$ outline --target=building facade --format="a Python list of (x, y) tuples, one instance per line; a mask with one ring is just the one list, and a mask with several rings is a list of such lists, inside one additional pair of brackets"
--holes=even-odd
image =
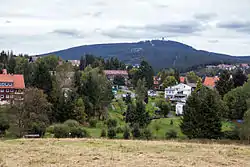
[(121, 76), (124, 77), (125, 81), (126, 86), (127, 85), (129, 76), (128, 77), (128, 72), (125, 70), (104, 70), (104, 74), (106, 75), (109, 80), (113, 82), (115, 77), (117, 76)]
[(180, 84), (170, 87), (166, 88), (165, 91), (165, 98), (175, 104), (176, 108), (176, 115), (182, 115), (183, 113), (183, 108), (186, 102), (187, 98), (191, 95), (192, 91), (192, 87), (188, 85), (181, 83)]
[(2, 73), (1, 75), (0, 73), (0, 105), (5, 104), (16, 101), (22, 101), (24, 97), (24, 93), (25, 87), (24, 79), (23, 75), (9, 74), (8, 74), (6, 69), (4, 69)]

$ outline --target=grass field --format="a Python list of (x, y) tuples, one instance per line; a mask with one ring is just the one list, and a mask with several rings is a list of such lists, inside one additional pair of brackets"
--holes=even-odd
[(46, 139), (30, 140), (21, 139), (17, 140), (0, 141), (0, 167), (14, 167), (19, 166), (24, 167), (60, 167), (64, 167), (68, 166), (73, 167), (79, 167), (83, 166), (92, 167), (96, 166), (111, 167), (127, 167), (131, 166), (138, 167), (150, 167), (155, 166), (159, 167), (168, 166), (189, 167), (193, 166), (202, 167), (220, 167), (224, 166), (235, 167), (245, 167), (250, 166), (250, 147), (246, 146), (210, 144), (184, 143), (180, 143), (175, 141), (135, 141), (115, 140), (93, 139)]

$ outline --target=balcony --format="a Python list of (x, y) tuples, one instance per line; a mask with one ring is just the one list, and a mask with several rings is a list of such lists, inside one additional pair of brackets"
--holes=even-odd
[(23, 92), (16, 92), (13, 94), (19, 95), (23, 95), (25, 93)]
[(23, 101), (25, 99), (23, 98), (14, 98), (15, 101)]

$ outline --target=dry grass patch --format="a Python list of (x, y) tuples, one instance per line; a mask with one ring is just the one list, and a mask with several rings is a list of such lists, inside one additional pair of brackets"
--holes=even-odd
[(92, 139), (45, 139), (31, 140), (19, 139), (21, 140), (0, 141), (0, 167), (3, 166), (13, 167), (17, 166), (36, 167), (45, 167), (49, 166), (54, 167), (64, 167), (68, 166), (72, 167), (76, 166), (77, 167), (86, 166), (90, 167), (99, 166), (117, 166), (121, 167), (130, 166), (136, 166), (140, 167), (151, 166), (163, 167), (168, 166), (188, 167), (195, 166), (210, 167), (220, 166), (243, 167), (250, 166), (250, 147), (245, 146), (210, 144), (182, 143), (171, 141), (136, 141), (114, 140)]

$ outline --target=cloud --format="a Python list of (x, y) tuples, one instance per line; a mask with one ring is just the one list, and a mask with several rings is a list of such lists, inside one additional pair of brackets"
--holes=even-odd
[(155, 24), (150, 24), (143, 26), (119, 26), (113, 29), (108, 30), (100, 32), (103, 33), (101, 34), (112, 38), (125, 38), (129, 39), (142, 38), (154, 38), (163, 36), (172, 37), (176, 37), (186, 35), (196, 35), (200, 32), (204, 30), (203, 26), (197, 22), (189, 21), (191, 22), (182, 22), (166, 23), (157, 25)]
[(57, 29), (55, 30), (51, 33), (63, 36), (66, 36), (76, 38), (84, 38), (83, 34), (79, 31), (74, 29)]
[(243, 32), (249, 34), (250, 34), (250, 21), (230, 21), (228, 22), (219, 22), (217, 25), (218, 28), (222, 28), (232, 30), (239, 32)]
[(195, 14), (194, 16), (197, 20), (206, 21), (213, 19), (217, 17), (217, 14), (213, 13), (197, 13), (199, 14)]
[(163, 9), (168, 8), (168, 5), (162, 4), (156, 4), (155, 6), (158, 8)]
[[(170, 40), (178, 41), (192, 46), (198, 49), (206, 50), (216, 52), (222, 52), (234, 55), (249, 55), (250, 48), (243, 43), (250, 43), (250, 38), (245, 34), (250, 32), (248, 20), (250, 21), (249, 12), (250, 0), (244, 0), (239, 1), (235, 0), (212, 0), (206, 1), (194, 0), (190, 1), (184, 0), (126, 0), (125, 2), (112, 0), (76, 0), (72, 1), (66, 0), (45, 0), (41, 1), (35, 0), (1, 0), (0, 11), (0, 36), (5, 37), (1, 41), (1, 49), (12, 49), (17, 52), (21, 52), (35, 54), (48, 52), (80, 45), (87, 44), (122, 42), (132, 42), (147, 39), (166, 37)], [(231, 22), (226, 22), (228, 19), (237, 21)], [(9, 25), (7, 21), (12, 21)], [(220, 42), (213, 41), (215, 39)]]
[(183, 34), (191, 34), (202, 31), (203, 30), (202, 26), (199, 22), (191, 21), (182, 21), (184, 22), (167, 23), (156, 25), (149, 25), (145, 26), (145, 29), (154, 31), (170, 33)]
[(220, 41), (218, 40), (208, 40), (209, 43), (218, 43)]

